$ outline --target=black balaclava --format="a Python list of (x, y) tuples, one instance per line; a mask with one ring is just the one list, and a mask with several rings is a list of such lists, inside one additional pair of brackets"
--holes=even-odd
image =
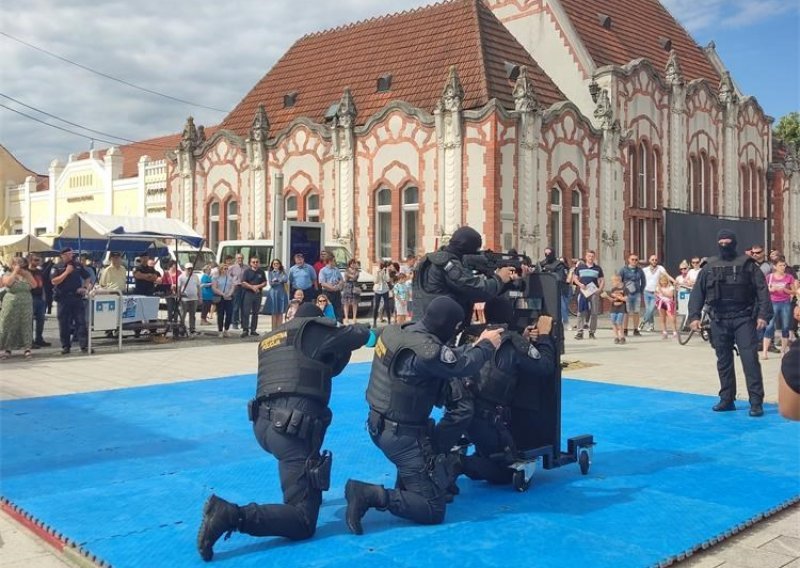
[(451, 237), (445, 249), (460, 257), (466, 254), (475, 254), (480, 248), (482, 244), (482, 238), (480, 234), (472, 228), (467, 226), (464, 226), (457, 229)]
[(485, 315), (487, 323), (500, 324), (508, 324), (510, 325), (514, 316), (514, 309), (510, 299), (502, 296), (491, 299), (485, 303)]
[(544, 258), (545, 264), (551, 264), (555, 262), (556, 260), (556, 255), (555, 250), (551, 247), (546, 247), (545, 250), (545, 256)]
[(319, 317), (323, 316), (323, 312), (315, 305), (311, 303), (306, 303), (301, 304), (295, 313), (295, 317), (309, 317)]
[(730, 239), (731, 243), (726, 246), (718, 245), (721, 258), (728, 260), (734, 259), (737, 255), (736, 247), (737, 243), (736, 235), (732, 230), (723, 228), (717, 233), (717, 240)]
[(425, 330), (431, 333), (444, 343), (450, 340), (455, 334), (457, 325), (463, 321), (465, 316), (463, 308), (454, 300), (446, 296), (438, 296), (428, 306), (422, 319), (419, 323)]

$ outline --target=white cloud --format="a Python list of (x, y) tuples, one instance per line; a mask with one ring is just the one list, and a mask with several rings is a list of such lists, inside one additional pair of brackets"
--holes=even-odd
[(782, 0), (662, 0), (665, 7), (692, 33), (712, 27), (739, 28), (750, 26), (790, 12), (800, 13), (800, 5), (795, 2)]
[[(84, 0), (4, 0), (1, 31), (91, 68), (174, 97), (226, 110), (219, 112), (193, 107), (135, 90), (53, 58), (0, 35), (0, 57), (3, 61), (1, 92), (25, 103), (84, 126), (136, 141), (182, 131), (187, 115), (193, 115), (197, 124), (218, 124), (295, 41), (303, 35), (385, 13), (388, 5), (368, 0), (258, 1), (201, 2), (181, 0), (165, 3), (159, 0), (140, 0), (136, 3)], [(25, 165), (43, 174), (53, 159), (65, 160), (68, 154), (88, 150), (90, 141), (34, 122), (0, 107), (0, 141)], [(0, 103), (71, 130), (80, 130), (48, 118), (0, 97)], [(393, 0), (390, 10), (401, 10), (427, 4), (427, 0)], [(106, 143), (98, 142), (95, 147), (107, 147)]]

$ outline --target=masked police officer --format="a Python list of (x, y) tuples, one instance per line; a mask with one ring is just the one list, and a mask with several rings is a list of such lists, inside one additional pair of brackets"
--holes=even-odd
[(475, 344), (452, 349), (445, 344), (451, 340), (464, 317), (463, 309), (450, 297), (438, 297), (431, 302), (421, 321), (400, 326), (389, 326), (384, 329), (377, 343), (367, 393), (369, 406), (368, 429), (372, 440), (397, 467), (398, 477), (395, 490), (350, 479), (346, 485), (347, 512), (346, 517), (348, 527), (354, 534), (363, 534), (361, 519), (370, 507), (388, 511), (395, 515), (423, 524), (437, 524), (443, 521), (446, 507), (445, 494), (452, 477), (445, 455), (433, 453), (430, 441), (431, 432), (429, 416), (447, 377), (474, 375), (492, 354), (500, 341), (500, 329), (484, 331)]
[(279, 473), (284, 499), (284, 504), (251, 504), (239, 506), (212, 495), (205, 504), (197, 544), (201, 557), (208, 562), (213, 556), (213, 545), (223, 534), (235, 531), (256, 536), (282, 536), (294, 540), (309, 539), (315, 532), (323, 492), (329, 488), (332, 455), (327, 451), (320, 452), (326, 431), (331, 422), (332, 414), (328, 406), (331, 394), (331, 380), (345, 368), (353, 351), (365, 345), (371, 333), (367, 326), (358, 324), (338, 328), (336, 322), (323, 317), (319, 307), (305, 302), (298, 309), (294, 318), (266, 335), (259, 343), (258, 382), (256, 397), (248, 406), (256, 438), (261, 446), (278, 459)]
[(736, 252), (736, 234), (728, 229), (723, 229), (717, 234), (720, 256), (710, 258), (699, 274), (690, 296), (688, 308), (690, 324), (693, 330), (699, 331), (701, 314), (704, 304), (708, 306), (711, 324), (711, 336), (717, 359), (717, 368), (721, 385), (719, 402), (713, 407), (714, 411), (735, 411), (736, 383), (733, 354), (734, 343), (738, 349), (745, 375), (750, 405), (750, 416), (758, 417), (764, 415), (762, 406), (764, 394), (762, 371), (758, 358), (758, 345), (756, 329), (763, 329), (772, 316), (773, 312), (765, 277), (751, 257)]
[[(509, 484), (512, 480), (513, 470), (508, 467), (517, 459), (518, 453), (511, 432), (511, 407), (517, 397), (517, 385), (522, 381), (552, 381), (556, 370), (556, 357), (555, 346), (549, 334), (552, 328), (551, 316), (541, 315), (535, 326), (527, 326), (522, 332), (509, 330), (503, 332), (500, 345), (494, 355), (482, 368), (473, 382), (473, 391), (475, 395), (475, 415), (469, 427), (468, 436), (475, 445), (475, 453), (463, 458), (463, 473), (472, 479), (483, 480), (498, 484)], [(486, 318), (491, 323), (503, 323), (512, 321), (513, 306), (503, 298), (486, 303)]]
[(86, 322), (86, 305), (84, 301), (90, 284), (89, 279), (90, 275), (84, 266), (74, 257), (73, 250), (68, 247), (60, 251), (61, 261), (51, 268), (51, 281), (53, 286), (55, 299), (58, 304), (58, 311), (57, 315), (62, 356), (70, 353), (73, 336), (78, 340), (82, 352), (88, 352), (88, 338)]
[(482, 245), (482, 236), (471, 227), (465, 226), (456, 230), (445, 247), (438, 251), (426, 255), (417, 265), (412, 285), (412, 292), (414, 300), (414, 319), (418, 320), (427, 310), (428, 305), (437, 297), (448, 296), (457, 302), (463, 309), (465, 316), (465, 324), (469, 324), (472, 316), (474, 303), (486, 301), (499, 295), (503, 290), (505, 284), (519, 277), (513, 267), (505, 267), (498, 269), (492, 278), (481, 274), (476, 275), (462, 264), (464, 255), (477, 253)]

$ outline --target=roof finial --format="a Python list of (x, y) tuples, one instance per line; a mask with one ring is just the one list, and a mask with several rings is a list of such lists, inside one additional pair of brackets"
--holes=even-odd
[(724, 71), (721, 77), (719, 88), (719, 99), (724, 104), (735, 104), (738, 100), (730, 73), (729, 71)]
[(257, 142), (267, 142), (270, 125), (265, 109), (264, 105), (260, 104), (253, 120), (250, 132), (250, 138)]
[(350, 88), (348, 86), (344, 91), (339, 103), (336, 113), (338, 125), (344, 128), (350, 128), (357, 114), (357, 110), (354, 101)]
[(665, 70), (666, 81), (671, 85), (683, 85), (684, 82), (683, 75), (680, 65), (677, 52), (675, 50), (671, 50)]
[(448, 72), (448, 77), (443, 90), (438, 106), (440, 110), (444, 110), (452, 112), (457, 112), (461, 110), (461, 106), (464, 96), (464, 92), (455, 65), (451, 65)]
[(533, 87), (532, 82), (528, 76), (527, 66), (521, 66), (519, 72), (513, 91), (513, 95), (515, 102), (515, 110), (523, 112), (533, 111), (538, 108), (538, 102)]

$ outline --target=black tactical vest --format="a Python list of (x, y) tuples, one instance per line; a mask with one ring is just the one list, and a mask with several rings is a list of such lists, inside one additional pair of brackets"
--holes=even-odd
[(427, 333), (413, 332), (405, 329), (409, 324), (401, 326), (387, 326), (382, 332), (377, 342), (366, 396), (370, 407), (388, 419), (403, 424), (422, 424), (427, 420), (438, 397), (442, 382), (434, 377), (401, 377), (396, 374), (395, 362), (400, 354), (409, 350), (422, 360), (433, 360), (439, 356), (442, 345), (436, 337)]
[(294, 394), (312, 397), (328, 405), (331, 393), (332, 367), (306, 356), (301, 350), (302, 338), (307, 327), (318, 325), (335, 328), (337, 323), (325, 318), (295, 318), (265, 336), (259, 343), (257, 398), (264, 398), (276, 395)]
[(706, 268), (708, 272), (706, 279), (705, 301), (719, 314), (739, 312), (753, 306), (755, 299), (755, 288), (751, 268), (748, 264), (754, 262), (752, 258), (746, 255), (740, 255), (728, 261), (719, 257), (711, 257)]
[(438, 296), (450, 296), (464, 307), (463, 298), (455, 298), (447, 285), (446, 273), (444, 269), (448, 262), (459, 257), (447, 251), (438, 251), (433, 253), (428, 253), (420, 262), (414, 272), (414, 278), (412, 282), (412, 292), (414, 301), (413, 320), (417, 321), (421, 320), (428, 305)]
[(495, 405), (510, 406), (514, 400), (517, 383), (519, 378), (516, 365), (510, 369), (501, 369), (498, 365), (501, 353), (510, 349), (515, 350), (514, 361), (518, 357), (527, 357), (530, 344), (517, 333), (504, 335), (499, 346), (491, 358), (482, 368), (475, 382), (477, 398), (491, 403)]

